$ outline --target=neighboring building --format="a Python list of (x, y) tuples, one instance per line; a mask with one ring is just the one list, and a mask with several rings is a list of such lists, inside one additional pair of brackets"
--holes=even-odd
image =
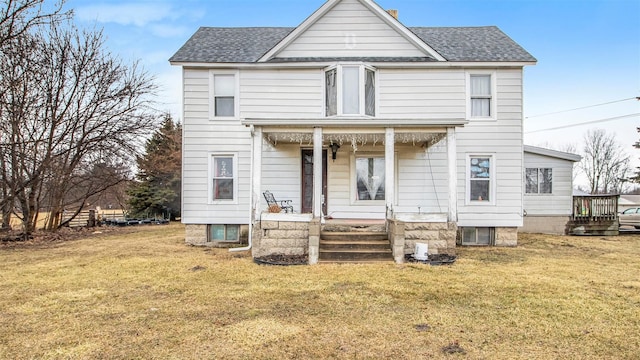
[[(371, 0), (329, 0), (296, 28), (200, 28), (169, 61), (183, 68), (184, 134), (182, 220), (186, 225), (187, 243), (204, 245), (238, 241), (249, 225), (252, 229), (253, 255), (309, 253), (310, 264), (319, 260), (322, 216), (338, 219), (386, 220), (394, 260), (402, 262), (406, 253), (411, 253), (416, 242), (429, 243), (429, 253), (455, 252), (456, 242), (467, 245), (517, 245), (517, 229), (523, 225), (523, 67), (536, 64), (536, 59), (496, 27), (408, 28)], [(279, 200), (291, 199), (295, 214), (269, 214), (262, 193), (269, 190)]]
[(620, 195), (619, 199), (618, 200), (618, 213), (620, 213), (629, 208), (636, 208), (640, 207), (640, 195)]
[(525, 215), (523, 225), (520, 231), (525, 232), (556, 234), (565, 234), (567, 223), (571, 220), (573, 200), (573, 171), (574, 163), (582, 160), (579, 155), (547, 149), (524, 145), (524, 211)]

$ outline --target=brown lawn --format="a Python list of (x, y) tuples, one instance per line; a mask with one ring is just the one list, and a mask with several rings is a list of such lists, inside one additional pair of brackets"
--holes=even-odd
[(420, 264), (358, 264), (279, 267), (255, 265), (248, 254), (185, 246), (181, 224), (93, 234), (71, 241), (0, 245), (0, 359), (300, 359), (321, 358), (356, 359), (637, 359), (640, 352), (640, 236), (598, 237), (562, 237), (521, 234), (518, 248), (461, 248), (454, 266), (432, 266)]

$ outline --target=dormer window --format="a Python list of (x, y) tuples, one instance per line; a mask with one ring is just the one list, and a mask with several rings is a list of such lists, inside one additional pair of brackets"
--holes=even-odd
[(326, 107), (325, 105), (326, 116), (375, 116), (375, 69), (362, 65), (339, 65), (328, 69), (325, 73), (326, 91)]

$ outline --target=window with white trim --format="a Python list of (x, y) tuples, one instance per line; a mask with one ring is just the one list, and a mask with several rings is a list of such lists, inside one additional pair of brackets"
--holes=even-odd
[(385, 158), (382, 156), (356, 156), (355, 160), (356, 184), (356, 201), (385, 200)]
[(211, 186), (210, 188), (211, 194), (209, 198), (211, 202), (216, 203), (231, 202), (235, 202), (237, 198), (237, 172), (236, 155), (232, 154), (212, 154), (210, 161)]
[(237, 78), (235, 73), (224, 72), (220, 73), (212, 73), (211, 76), (212, 87), (211, 85), (212, 95), (212, 108), (211, 110), (214, 118), (232, 118), (236, 117), (237, 107)]
[(493, 155), (469, 155), (467, 162), (467, 197), (468, 203), (493, 203), (494, 199), (494, 172)]
[(495, 119), (495, 115), (496, 111), (495, 106), (495, 82), (493, 73), (467, 73), (468, 113), (468, 118), (485, 119)]
[(376, 78), (374, 69), (363, 65), (339, 65), (325, 70), (325, 110), (326, 116), (375, 116), (376, 99)]
[(239, 241), (240, 225), (226, 224), (225, 225), (219, 224), (214, 225), (209, 225), (208, 238), (208, 242), (235, 242)]
[(495, 245), (495, 228), (491, 227), (462, 227), (460, 231), (460, 245)]
[(526, 168), (525, 175), (525, 192), (528, 194), (552, 194), (552, 168)]

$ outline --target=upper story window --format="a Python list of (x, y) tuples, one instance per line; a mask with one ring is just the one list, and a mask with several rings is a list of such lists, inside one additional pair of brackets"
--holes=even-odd
[(487, 119), (496, 119), (495, 98), (495, 82), (493, 73), (468, 73), (467, 81), (468, 85), (468, 118)]
[(528, 194), (552, 194), (552, 168), (527, 168), (525, 174), (525, 192)]
[(237, 80), (237, 74), (232, 72), (213, 72), (211, 75), (211, 80), (212, 102), (211, 111), (214, 118), (236, 118), (238, 109), (237, 104), (238, 91)]
[(375, 116), (376, 98), (375, 70), (369, 67), (362, 65), (339, 65), (326, 70), (325, 74), (326, 92), (325, 91), (326, 104), (325, 108), (326, 116)]

